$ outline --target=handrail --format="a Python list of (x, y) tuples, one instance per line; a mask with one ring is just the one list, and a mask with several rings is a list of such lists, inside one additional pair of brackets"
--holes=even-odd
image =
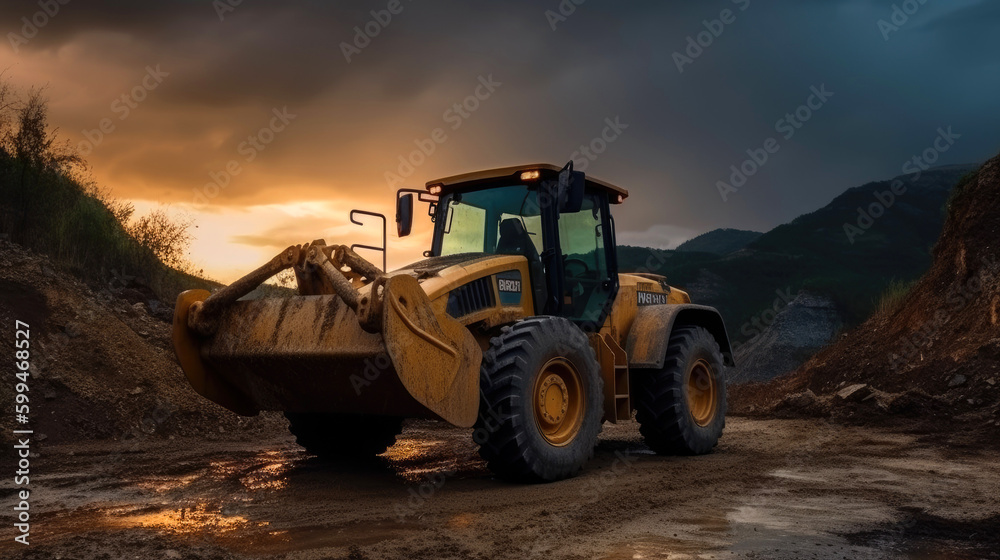
[(385, 215), (367, 211), (354, 209), (350, 213), (350, 221), (354, 224), (362, 226), (366, 225), (355, 217), (361, 215), (379, 218), (382, 220), (382, 246), (379, 247), (361, 244), (357, 244), (351, 245), (351, 250), (360, 249), (370, 250), (382, 253), (383, 259), (382, 271), (387, 273), (387, 219)]

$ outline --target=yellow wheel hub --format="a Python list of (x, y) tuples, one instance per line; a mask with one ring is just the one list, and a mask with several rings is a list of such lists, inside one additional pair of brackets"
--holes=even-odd
[(719, 401), (718, 386), (711, 368), (708, 362), (704, 360), (698, 360), (693, 366), (687, 375), (686, 396), (689, 410), (693, 420), (698, 425), (704, 427), (712, 423), (716, 416)]
[(564, 446), (573, 440), (581, 427), (584, 414), (583, 387), (581, 376), (573, 364), (563, 358), (557, 358), (548, 362), (537, 377), (534, 387), (532, 407), (535, 419), (543, 438), (551, 444), (557, 446)]

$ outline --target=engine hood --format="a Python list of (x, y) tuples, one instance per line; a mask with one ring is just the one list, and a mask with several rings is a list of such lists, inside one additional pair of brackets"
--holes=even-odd
[(415, 277), (432, 300), (439, 296), (473, 280), (508, 270), (526, 268), (528, 258), (517, 255), (496, 255), (481, 253), (467, 253), (438, 257), (432, 257), (396, 270), (390, 275), (405, 274)]

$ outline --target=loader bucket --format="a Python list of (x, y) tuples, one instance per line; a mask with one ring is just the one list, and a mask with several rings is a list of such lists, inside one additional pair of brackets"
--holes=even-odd
[[(479, 370), (483, 354), (472, 333), (448, 315), (437, 313), (416, 279), (407, 275), (383, 276), (347, 300), (336, 293), (226, 302), (225, 306), (215, 306), (210, 321), (199, 323), (198, 311), (209, 307), (207, 291), (186, 291), (178, 299), (174, 323), (174, 346), (183, 370), (197, 392), (234, 412), (250, 416), (262, 410), (308, 413), (331, 413), (439, 418), (460, 427), (472, 427), (477, 417), (479, 405)], [(381, 313), (380, 328), (372, 328), (368, 316)]]
[(189, 382), (199, 394), (239, 414), (246, 415), (256, 415), (259, 409), (222, 377), (206, 368), (199, 351), (199, 341), (193, 336), (188, 325), (189, 310), (193, 303), (203, 301), (211, 294), (205, 290), (190, 290), (179, 295), (173, 322), (172, 335), (176, 355)]
[(482, 351), (475, 339), (464, 326), (447, 315), (436, 316), (427, 296), (413, 277), (403, 275), (389, 278), (386, 285), (383, 335), (386, 347), (403, 385), (416, 400), (454, 425), (470, 428), (476, 421), (479, 401), (479, 379)]

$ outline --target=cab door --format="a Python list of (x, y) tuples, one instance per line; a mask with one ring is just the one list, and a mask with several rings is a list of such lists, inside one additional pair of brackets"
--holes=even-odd
[(598, 330), (605, 320), (618, 291), (617, 256), (615, 250), (613, 224), (610, 218), (607, 194), (600, 191), (586, 192), (580, 211), (571, 213), (559, 213), (557, 218), (558, 246), (560, 255), (561, 281), (558, 315), (568, 318), (581, 325), (590, 326), (592, 331)]

